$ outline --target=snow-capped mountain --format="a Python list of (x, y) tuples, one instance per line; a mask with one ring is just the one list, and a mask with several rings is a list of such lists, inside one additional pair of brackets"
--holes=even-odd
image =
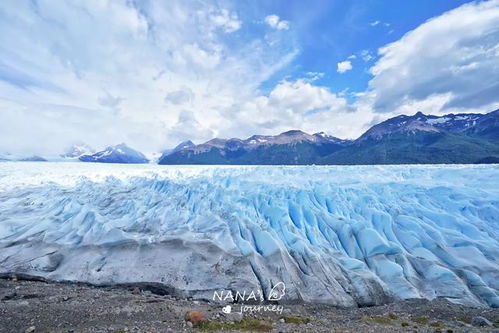
[(335, 167), (315, 166), (300, 168), (258, 166), (254, 167), (176, 167), (79, 164), (26, 164), (0, 163), (0, 205), (2, 220), (0, 227), (0, 274), (21, 274), (39, 276), (47, 279), (86, 282), (96, 284), (151, 283), (179, 296), (212, 300), (214, 290), (248, 291), (255, 290), (267, 295), (276, 283), (283, 282), (286, 288), (285, 302), (302, 301), (348, 306), (380, 304), (395, 299), (445, 297), (453, 302), (476, 306), (499, 306), (499, 205), (499, 179), (497, 166), (383, 166)]
[(246, 139), (225, 139), (215, 138), (199, 145), (182, 146), (163, 155), (158, 164), (336, 164), (399, 164), (422, 163), (499, 163), (499, 110), (486, 114), (450, 114), (443, 116), (424, 115), (421, 111), (411, 116), (403, 115), (392, 118), (373, 126), (355, 141), (342, 140), (322, 132), (311, 135), (298, 130), (291, 130), (275, 136), (265, 135), (254, 135)]
[(499, 163), (499, 111), (486, 114), (451, 114), (440, 116), (426, 115), (420, 112), (410, 116), (403, 115), (389, 119), (372, 127), (351, 145), (324, 158), (320, 164), (413, 164), (466, 163)]
[(91, 155), (83, 155), (79, 157), (79, 160), (83, 162), (89, 162), (112, 163), (148, 163), (149, 161), (145, 156), (145, 155), (127, 146), (127, 145), (123, 143), (115, 146), (110, 146), (103, 150)]
[(161, 152), (155, 161), (155, 163), (157, 163), (165, 157), (184, 149), (187, 149), (195, 147), (195, 145), (191, 140), (187, 140), (182, 142), (172, 149), (164, 150), (166, 151)]
[(426, 115), (421, 112), (418, 112), (412, 116), (402, 115), (389, 119), (372, 127), (358, 139), (379, 139), (386, 135), (401, 133), (413, 134), (419, 132), (441, 132), (445, 131), (449, 132), (460, 133), (468, 131), (475, 126), (479, 121), (487, 115), (481, 114), (450, 114), (443, 116)]
[(190, 144), (178, 147), (161, 158), (158, 164), (189, 164), (193, 163), (206, 164), (311, 164), (320, 158), (350, 143), (350, 141), (336, 138), (323, 133), (318, 133), (313, 135), (297, 130), (291, 130), (275, 136), (265, 135), (254, 135), (246, 139), (240, 139), (236, 138), (228, 139), (215, 138), (199, 145)]
[(181, 150), (193, 148), (196, 146), (191, 140), (187, 140), (182, 142), (172, 149), (170, 149), (163, 151), (162, 156), (167, 156), (172, 154)]
[(172, 152), (176, 152), (181, 150), (191, 148), (195, 146), (195, 145), (191, 140), (187, 140), (182, 142), (173, 149)]
[(90, 155), (95, 153), (95, 150), (88, 145), (83, 143), (80, 143), (72, 145), (66, 149), (64, 153), (60, 155), (61, 157), (66, 158), (78, 158), (83, 155)]
[(491, 140), (499, 141), (499, 110), (486, 114), (479, 118), (474, 121), (473, 125), (465, 130), (470, 135), (478, 136), (484, 138)]

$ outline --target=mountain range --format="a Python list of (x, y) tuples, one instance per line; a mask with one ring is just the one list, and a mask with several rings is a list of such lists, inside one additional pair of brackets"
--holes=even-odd
[(163, 155), (159, 160), (159, 164), (310, 164), (318, 158), (323, 157), (343, 148), (351, 142), (343, 140), (321, 133), (311, 135), (298, 130), (293, 130), (274, 136), (254, 135), (244, 140), (238, 139), (220, 139), (216, 138), (199, 145), (187, 145), (182, 148), (177, 147), (173, 151)]
[(159, 164), (258, 164), (277, 165), (281, 164), (292, 165), (321, 164), (420, 164), (443, 163), (499, 163), (499, 110), (486, 114), (450, 114), (443, 116), (426, 115), (420, 112), (411, 116), (403, 115), (392, 118), (373, 126), (356, 140), (344, 140), (321, 133), (311, 135), (298, 130), (287, 131), (276, 136), (255, 135), (243, 140), (235, 138), (229, 140), (216, 138), (199, 145), (184, 145), (164, 154), (159, 160)]
[(157, 154), (149, 159), (142, 153), (122, 143), (97, 152), (87, 145), (80, 143), (72, 146), (55, 159), (41, 157), (37, 155), (29, 156), (0, 155), (0, 161), (35, 161), (56, 160), (109, 163), (156, 163), (165, 165), (192, 164), (273, 165), (311, 165), (400, 164), (499, 163), (499, 110), (484, 114), (450, 114), (442, 116), (426, 115), (420, 112), (411, 116), (401, 115), (387, 120), (373, 126), (355, 140), (344, 140), (322, 132), (311, 134), (298, 130), (292, 130), (276, 135), (254, 135), (246, 139), (233, 138), (229, 139), (215, 138), (198, 145), (189, 140), (182, 142), (176, 147)]

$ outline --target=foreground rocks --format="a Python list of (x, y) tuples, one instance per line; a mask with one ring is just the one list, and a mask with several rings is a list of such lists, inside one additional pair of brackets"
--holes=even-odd
[(499, 309), (470, 308), (454, 304), (442, 299), (432, 301), (418, 300), (399, 301), (388, 305), (374, 307), (341, 309), (329, 306), (308, 304), (284, 305), (281, 313), (268, 311), (239, 314), (241, 306), (233, 303), (230, 314), (223, 312), (221, 305), (205, 302), (176, 299), (171, 296), (154, 294), (145, 286), (112, 287), (100, 288), (83, 285), (24, 281), (0, 280), (0, 332), (177, 332), (230, 331), (235, 332), (253, 330), (275, 332), (462, 332), (499, 332)]

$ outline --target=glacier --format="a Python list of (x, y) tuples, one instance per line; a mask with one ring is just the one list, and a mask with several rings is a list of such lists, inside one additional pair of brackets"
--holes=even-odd
[(101, 285), (137, 283), (152, 283), (174, 294), (197, 299), (212, 299), (214, 290), (259, 290), (266, 295), (281, 280), (286, 286), (286, 294), (282, 301), (299, 301), (325, 303), (340, 306), (360, 306), (380, 304), (397, 299), (444, 297), (454, 302), (472, 306), (499, 307), (499, 165), (315, 166), (177, 166), (71, 163), (1, 162), (0, 167), (0, 275), (21, 274), (59, 281), (75, 281)]

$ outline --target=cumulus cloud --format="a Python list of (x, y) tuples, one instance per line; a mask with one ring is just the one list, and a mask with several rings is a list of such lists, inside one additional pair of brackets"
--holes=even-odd
[(242, 22), (238, 18), (237, 14), (233, 13), (229, 13), (228, 9), (223, 9), (216, 13), (212, 14), (211, 19), (216, 25), (224, 29), (225, 32), (230, 33), (238, 30), (242, 27)]
[(267, 96), (257, 96), (252, 99), (232, 105), (229, 109), (233, 112), (233, 123), (245, 123), (245, 131), (234, 127), (228, 132), (230, 136), (244, 137), (255, 133), (268, 134), (274, 134), (293, 129), (301, 129), (310, 133), (322, 131), (341, 137), (352, 138), (360, 135), (365, 128), (360, 120), (367, 113), (361, 112), (353, 112), (346, 99), (331, 91), (326, 87), (316, 85), (309, 79), (302, 78), (294, 80), (283, 80), (273, 88)]
[(232, 38), (232, 33), (241, 28), (242, 22), (232, 8), (220, 9), (219, 5), (200, 1), (189, 2), (176, 0), (166, 2), (121, 0), (109, 1), (31, 1), (25, 0), (11, 4), (0, 1), (0, 111), (0, 131), (5, 138), (0, 141), (0, 151), (45, 154), (57, 154), (73, 142), (85, 142), (98, 149), (107, 145), (124, 142), (145, 152), (153, 152), (176, 145), (180, 139), (189, 138), (198, 142), (245, 127), (240, 123), (229, 123), (224, 119), (231, 119), (231, 106), (245, 100), (252, 100), (259, 94), (258, 86), (293, 60), (297, 53), (293, 40), (275, 37), (273, 46), (269, 46), (263, 36), (240, 36)]
[[(98, 148), (123, 141), (146, 153), (169, 148), (186, 139), (202, 142), (213, 137), (245, 137), (256, 133), (272, 134), (291, 129), (301, 129), (309, 132), (324, 131), (340, 137), (355, 138), (370, 125), (400, 113), (431, 112), (489, 111), (498, 108), (499, 0), (470, 3), (426, 22), (395, 42), (380, 48), (379, 58), (369, 71), (373, 76), (366, 91), (337, 93), (319, 85), (322, 73), (310, 72), (303, 78), (282, 80), (263, 94), (260, 87), (292, 62), (299, 52), (291, 33), (259, 35), (236, 33), (244, 24), (233, 8), (221, 8), (204, 1), (134, 1), (130, 0), (98, 1), (23, 1), (13, 6), (0, 1), (0, 133), (0, 152), (59, 153), (71, 142), (84, 142)], [(275, 30), (288, 30), (290, 23), (270, 14), (264, 21)], [(351, 69), (354, 55), (337, 64), (340, 74)], [(355, 55), (366, 62), (374, 59), (370, 50), (363, 50)], [(357, 99), (354, 104), (347, 104), (353, 98)]]
[(280, 17), (274, 14), (273, 15), (269, 15), (265, 17), (265, 22), (271, 27), (278, 30), (288, 30), (289, 28), (289, 21), (283, 20), (280, 19)]
[(367, 62), (373, 59), (374, 58), (369, 50), (362, 50), (360, 53), (361, 58), (366, 62)]
[(321, 72), (308, 72), (306, 73), (309, 78), (310, 81), (315, 81), (320, 79), (324, 77), (325, 74)]
[(352, 66), (351, 61), (347, 60), (345, 61), (344, 61), (337, 63), (337, 72), (339, 73), (343, 73), (352, 69)]
[(432, 110), (436, 112), (461, 111), (490, 111), (498, 106), (499, 98), (499, 7), (498, 0), (469, 3), (429, 20), (403, 36), (400, 40), (382, 47), (379, 51), (380, 58), (369, 72), (374, 76), (369, 85), (369, 92), (373, 98), (373, 106), (376, 111), (385, 112), (411, 109), (413, 113), (418, 107), (423, 111)]

